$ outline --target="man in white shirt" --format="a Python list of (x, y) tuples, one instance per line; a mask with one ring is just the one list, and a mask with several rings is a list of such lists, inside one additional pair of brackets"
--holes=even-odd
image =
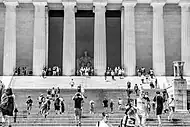
[(114, 127), (109, 123), (108, 122), (109, 115), (107, 113), (103, 112), (102, 115), (102, 120), (97, 122), (96, 127)]
[(145, 127), (146, 117), (146, 100), (144, 98), (144, 93), (141, 93), (139, 97), (138, 97), (136, 101), (137, 101), (137, 108), (136, 106), (137, 110), (137, 122), (139, 126), (144, 127)]

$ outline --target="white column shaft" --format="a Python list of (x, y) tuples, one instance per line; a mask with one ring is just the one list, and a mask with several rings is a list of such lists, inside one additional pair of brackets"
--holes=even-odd
[(135, 35), (135, 26), (134, 9), (135, 11), (134, 6), (136, 5), (130, 5), (128, 6), (124, 6), (124, 46), (123, 44), (124, 48), (124, 64), (125, 74), (131, 76), (135, 75), (136, 69), (136, 52)]
[(121, 12), (121, 66), (124, 67), (124, 10), (122, 7)]
[(15, 2), (5, 2), (6, 9), (5, 18), (5, 25), (4, 42), (4, 49), (3, 66), (3, 75), (13, 75), (15, 67), (16, 67), (16, 6), (19, 4)]
[(63, 3), (64, 7), (64, 24), (63, 41), (63, 64), (62, 71), (63, 75), (74, 75), (75, 73), (75, 49), (76, 44), (75, 33), (75, 12), (74, 8), (76, 3), (72, 2), (67, 2), (69, 3)]
[(45, 59), (45, 66), (48, 67), (48, 43), (49, 39), (48, 41), (49, 36), (48, 32), (49, 34), (49, 28), (48, 30), (49, 26), (49, 11), (47, 7), (46, 9), (46, 13), (45, 11), (46, 15), (45, 13), (46, 17), (46, 51), (45, 56), (46, 54)]
[(155, 74), (156, 75), (165, 75), (165, 51), (164, 34), (164, 30), (163, 13), (163, 4), (159, 5), (153, 5), (153, 66)]
[(184, 67), (184, 75), (189, 76), (190, 76), (190, 14), (189, 7), (190, 5), (186, 4), (189, 6), (182, 6), (181, 9), (181, 60), (185, 62)]
[(46, 30), (45, 26), (46, 22), (45, 24), (45, 5), (47, 4), (43, 3), (37, 2), (33, 5), (35, 6), (35, 10), (34, 25), (34, 38), (33, 42), (34, 40), (33, 47), (33, 74), (36, 75), (41, 75), (41, 73), (44, 66), (45, 68), (45, 62), (46, 46), (46, 37), (45, 28)]
[(98, 75), (104, 75), (104, 73), (106, 69), (107, 62), (106, 55), (106, 29), (105, 16), (105, 12), (106, 10), (105, 5), (103, 5), (99, 4), (101, 5), (96, 5), (95, 8), (95, 20), (94, 24), (95, 22), (94, 29), (94, 65), (95, 73)]

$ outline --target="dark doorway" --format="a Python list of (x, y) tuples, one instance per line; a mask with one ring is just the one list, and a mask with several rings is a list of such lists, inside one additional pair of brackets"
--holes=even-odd
[(58, 66), (58, 67), (62, 68), (63, 45), (63, 31), (64, 11), (62, 10), (50, 10), (49, 13), (49, 34), (48, 51), (48, 67)]
[(121, 66), (121, 11), (117, 10), (109, 10), (107, 11), (106, 12), (106, 42), (107, 58), (107, 66), (112, 68), (113, 69), (117, 66)]
[[(88, 55), (92, 60), (94, 56), (94, 14), (92, 10), (78, 10), (76, 14), (76, 61), (77, 59), (82, 58), (80, 57), (84, 56), (84, 52), (87, 51)], [(78, 65), (77, 60), (76, 63), (76, 69), (79, 69)]]

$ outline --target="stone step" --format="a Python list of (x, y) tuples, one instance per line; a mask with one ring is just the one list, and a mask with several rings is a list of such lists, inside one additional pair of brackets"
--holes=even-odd
[[(65, 123), (67, 122), (63, 122), (61, 123), (22, 123), (16, 124), (18, 123), (13, 123), (13, 126), (27, 126), (25, 127), (32, 126), (73, 126), (77, 124), (75, 122)], [(170, 122), (162, 122), (162, 125), (165, 127), (174, 126), (172, 127), (176, 126), (180, 126), (185, 127), (183, 126), (188, 126), (190, 125), (189, 121), (188, 123), (184, 123), (180, 122), (178, 123), (174, 122), (176, 123)], [(157, 121), (150, 123), (148, 121), (147, 126), (151, 127), (156, 126), (158, 126), (158, 122)], [(82, 126), (91, 126), (91, 127), (96, 125), (96, 123), (82, 123)], [(110, 122), (114, 127), (116, 127), (120, 124), (118, 123), (116, 123)]]

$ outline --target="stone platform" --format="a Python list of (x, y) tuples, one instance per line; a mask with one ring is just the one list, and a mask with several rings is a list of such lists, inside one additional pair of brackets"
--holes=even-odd
[[(0, 81), (1, 79), (7, 88), (9, 85), (15, 89), (38, 89), (45, 88), (58, 87), (66, 89), (70, 89), (71, 87), (68, 83), (72, 80), (70, 79), (74, 79), (75, 85), (75, 87), (80, 84), (81, 84), (87, 89), (108, 89), (106, 88), (113, 89), (121, 89), (126, 88), (126, 82), (130, 81), (132, 84), (132, 88), (134, 85), (135, 84), (141, 84), (141, 77), (136, 76), (132, 76), (124, 77), (124, 79), (120, 79), (120, 77), (115, 77), (116, 80), (112, 80), (111, 77), (106, 78), (109, 80), (105, 81), (104, 76), (93, 76), (89, 77), (83, 76), (50, 76), (45, 78), (45, 79), (39, 76), (13, 76), (15, 77), (9, 76), (0, 76)], [(160, 89), (167, 88), (169, 84), (171, 84), (173, 77), (171, 77), (159, 76), (158, 78), (157, 76), (159, 87)], [(150, 88), (149, 84), (143, 84), (143, 88), (144, 86), (146, 90)], [(190, 77), (187, 77), (187, 81), (189, 81), (190, 83)], [(11, 84), (10, 82), (11, 80)]]

